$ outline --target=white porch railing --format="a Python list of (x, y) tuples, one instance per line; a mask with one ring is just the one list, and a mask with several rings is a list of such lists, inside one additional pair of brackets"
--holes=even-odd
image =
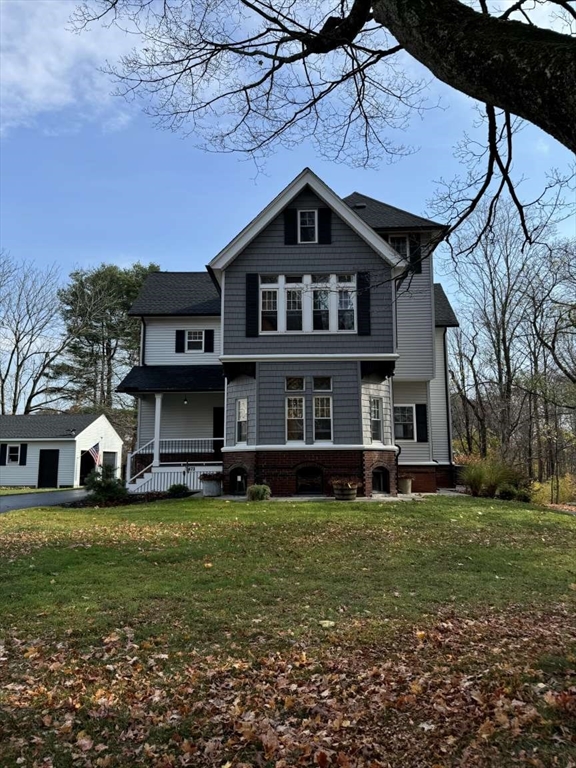
[(194, 466), (171, 466), (149, 467), (144, 473), (139, 475), (135, 482), (129, 484), (128, 489), (131, 493), (142, 493), (160, 491), (167, 491), (173, 484), (183, 484), (193, 491), (201, 490), (200, 475), (205, 472), (216, 472), (222, 470), (222, 465), (214, 463)]
[[(160, 447), (160, 454), (178, 454), (182, 453), (189, 454), (198, 454), (215, 453), (223, 447), (223, 438), (206, 438), (204, 439), (162, 439), (159, 441)], [(163, 461), (161, 459), (160, 463), (172, 463), (169, 461)]]
[[(157, 466), (174, 466), (174, 471), (182, 473), (175, 467), (182, 467), (188, 470), (188, 465), (196, 463), (206, 463), (220, 460), (220, 452), (224, 443), (223, 438), (204, 438), (202, 439), (159, 439), (158, 451), (159, 461)], [(150, 461), (155, 453), (155, 440), (152, 439), (127, 456), (127, 466), (126, 477), (129, 484), (133, 483), (154, 467), (154, 460)], [(145, 465), (140, 467), (135, 471), (135, 460), (139, 457), (144, 460)], [(156, 487), (152, 490), (161, 490)], [(141, 460), (138, 464), (144, 464)]]

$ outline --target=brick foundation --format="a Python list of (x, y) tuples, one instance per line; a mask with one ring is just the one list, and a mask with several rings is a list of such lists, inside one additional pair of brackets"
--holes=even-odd
[(398, 469), (399, 476), (408, 475), (413, 477), (412, 488), (412, 492), (417, 493), (437, 493), (436, 466), (401, 465), (401, 464)]
[(436, 480), (438, 488), (454, 488), (456, 485), (456, 467), (453, 465), (440, 465), (436, 467)]
[(358, 477), (364, 485), (357, 495), (368, 496), (372, 495), (372, 470), (380, 466), (388, 470), (390, 478), (390, 492), (396, 494), (396, 478), (394, 453), (390, 451), (338, 450), (324, 451), (320, 450), (286, 451), (234, 452), (223, 452), (224, 493), (230, 492), (230, 471), (241, 466), (247, 473), (248, 486), (255, 482), (269, 485), (274, 496), (290, 496), (298, 494), (296, 473), (303, 468), (314, 468), (322, 472), (322, 491), (324, 495), (332, 495), (332, 488), (329, 481), (334, 477)]

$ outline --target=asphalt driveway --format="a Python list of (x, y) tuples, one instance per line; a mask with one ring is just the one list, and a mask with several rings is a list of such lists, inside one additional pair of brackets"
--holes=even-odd
[(23, 494), (0, 496), (0, 514), (15, 510), (38, 507), (54, 506), (84, 498), (88, 493), (82, 489), (73, 489), (74, 490), (51, 491), (53, 492)]

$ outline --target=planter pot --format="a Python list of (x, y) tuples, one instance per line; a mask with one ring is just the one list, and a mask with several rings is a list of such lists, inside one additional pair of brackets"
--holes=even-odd
[(343, 487), (345, 488), (338, 487), (334, 487), (333, 490), (335, 499), (340, 500), (348, 501), (353, 500), (357, 497), (357, 488), (353, 487), (354, 488)]
[(210, 481), (202, 480), (202, 495), (205, 497), (215, 497), (220, 496), (222, 492), (221, 481), (217, 480), (208, 480)]
[(412, 478), (398, 478), (398, 492), (402, 494), (412, 494)]

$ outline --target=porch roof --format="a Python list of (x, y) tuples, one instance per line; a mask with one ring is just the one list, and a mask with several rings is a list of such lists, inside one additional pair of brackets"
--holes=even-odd
[(123, 392), (132, 394), (150, 392), (213, 392), (224, 391), (224, 374), (222, 365), (211, 365), (179, 366), (137, 366), (132, 369), (117, 388), (117, 392)]

